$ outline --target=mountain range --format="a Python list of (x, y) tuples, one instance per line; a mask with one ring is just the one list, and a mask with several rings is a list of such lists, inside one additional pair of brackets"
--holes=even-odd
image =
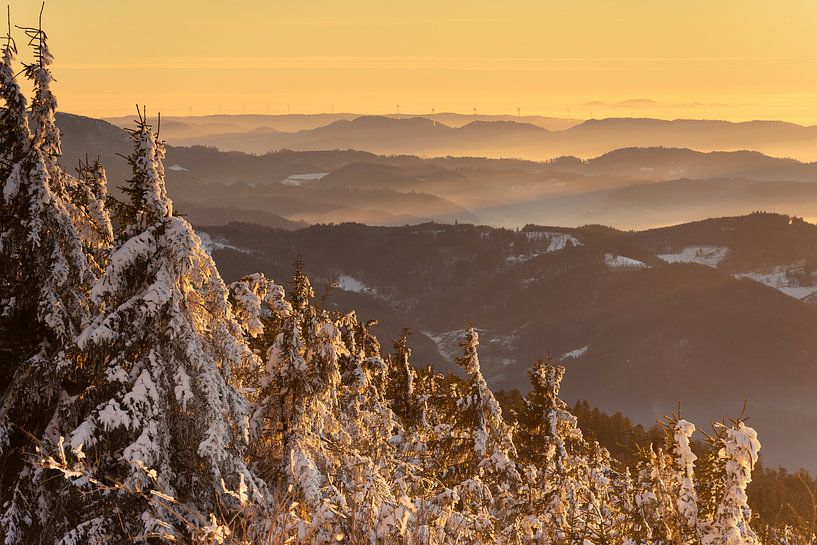
[(817, 469), (817, 438), (803, 431), (817, 427), (817, 305), (810, 302), (817, 298), (817, 226), (784, 215), (752, 214), (637, 232), (625, 232), (595, 225), (575, 229), (530, 225), (519, 231), (482, 226), (429, 224), (400, 227), (374, 227), (355, 224), (325, 225), (290, 231), (243, 224), (198, 227), (227, 281), (259, 269), (280, 282), (286, 281), (296, 254), (303, 256), (320, 298), (330, 284), (328, 305), (340, 309), (355, 308), (362, 319), (379, 318), (378, 336), (395, 340), (404, 326), (412, 329), (413, 362), (451, 370), (461, 330), (471, 321), (480, 329), (482, 367), (493, 389), (526, 389), (527, 370), (538, 357), (550, 355), (563, 361), (568, 370), (562, 392), (567, 400), (583, 399), (608, 411), (620, 411), (647, 425), (675, 410), (683, 399), (682, 414), (699, 422), (738, 416), (745, 402), (753, 425), (763, 434), (765, 463)]
[(755, 150), (772, 156), (793, 157), (808, 161), (817, 160), (817, 127), (777, 121), (732, 122), (713, 120), (667, 120), (632, 118), (613, 118), (585, 121), (555, 129), (532, 123), (513, 120), (474, 120), (464, 125), (449, 125), (430, 117), (359, 116), (339, 119), (325, 125), (290, 131), (261, 127), (246, 131), (203, 134), (184, 137), (167, 136), (172, 145), (207, 145), (226, 151), (240, 151), (259, 154), (285, 149), (298, 150), (353, 149), (388, 155), (399, 154), (413, 154), (425, 156), (458, 156), (513, 157), (534, 160), (549, 160), (565, 154), (587, 159), (622, 147), (653, 147), (688, 148), (700, 151), (728, 151)]
[[(352, 120), (365, 116), (353, 113), (323, 113), (313, 114), (259, 115), (255, 114), (235, 115), (179, 116), (163, 117), (163, 132), (169, 140), (249, 132), (255, 132), (260, 134), (278, 131), (291, 132), (318, 128), (342, 120)], [(436, 122), (452, 127), (459, 127), (475, 121), (518, 121), (551, 130), (561, 130), (580, 124), (582, 120), (533, 115), (519, 116), (506, 115), (464, 114), (449, 112), (437, 112), (429, 114), (388, 114), (380, 117), (395, 119), (419, 117), (429, 118)], [(134, 119), (131, 115), (105, 119), (112, 124), (122, 128), (130, 127)]]
[[(336, 280), (329, 304), (380, 319), (380, 338), (396, 338), (403, 326), (412, 327), (415, 362), (445, 368), (452, 362), (458, 332), (471, 319), (481, 330), (484, 367), (493, 388), (525, 388), (525, 371), (537, 357), (551, 353), (569, 366), (565, 387), (567, 398), (584, 399), (609, 411), (620, 410), (647, 425), (685, 401), (684, 413), (697, 420), (728, 418), (741, 411), (745, 395), (754, 424), (764, 436), (764, 457), (768, 463), (817, 468), (817, 439), (801, 438), (798, 430), (814, 428), (817, 343), (817, 227), (795, 216), (817, 217), (817, 164), (771, 157), (758, 152), (656, 147), (614, 149), (589, 160), (567, 155), (547, 161), (448, 156), (388, 155), (358, 150), (280, 151), (258, 155), (199, 146), (167, 146), (167, 187), (177, 209), (195, 224), (228, 281), (259, 270), (283, 282), (298, 251), (320, 287)], [(129, 176), (127, 132), (104, 121), (60, 114), (65, 164), (72, 165), (87, 153), (101, 156), (114, 188)], [(428, 120), (369, 119), (338, 121), (332, 130), (352, 124), (415, 126), (422, 135)], [(507, 129), (507, 122), (488, 122), (444, 131), (490, 131)], [(713, 124), (740, 131), (756, 125)], [(544, 130), (531, 125), (511, 129), (538, 133)], [(746, 214), (755, 210), (777, 211), (783, 214)]]
[[(683, 148), (646, 147), (617, 149), (587, 160), (568, 155), (547, 161), (469, 157), (420, 157), (416, 155), (384, 155), (358, 150), (281, 151), (260, 155), (223, 151), (201, 146), (168, 146), (168, 190), (179, 208), (195, 223), (222, 223), (247, 220), (274, 227), (296, 227), (305, 223), (357, 221), (375, 225), (400, 225), (430, 221), (462, 221), (521, 228), (526, 222), (578, 226), (588, 223), (601, 223), (632, 230), (686, 222), (719, 215), (741, 215), (760, 209), (811, 218), (817, 215), (817, 165), (745, 151), (704, 152)], [(128, 153), (127, 132), (106, 122), (63, 114), (57, 120), (65, 134), (64, 161), (71, 166), (88, 153), (101, 156), (112, 180), (126, 179), (129, 167), (121, 155)], [(368, 118), (343, 123), (402, 124), (424, 128), (427, 120), (400, 120)], [(484, 122), (485, 129), (493, 132), (492, 123)], [(544, 130), (529, 125), (527, 130)]]

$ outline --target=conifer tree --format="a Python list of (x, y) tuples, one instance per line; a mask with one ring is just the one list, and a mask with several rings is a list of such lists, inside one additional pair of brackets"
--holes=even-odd
[(419, 469), (411, 460), (402, 459), (400, 447), (405, 445), (407, 431), (397, 419), (386, 396), (388, 379), (388, 367), (380, 352), (380, 344), (369, 329), (378, 323), (374, 320), (362, 323), (353, 311), (337, 320), (346, 349), (345, 355), (341, 357), (342, 381), (340, 392), (341, 423), (349, 441), (343, 461), (344, 468), (359, 468), (353, 471), (345, 470), (346, 487), (351, 493), (350, 505), (357, 521), (365, 521), (369, 541), (374, 543), (385, 538), (395, 539), (401, 536), (416, 507), (409, 496), (419, 490)]
[(476, 458), (478, 473), (482, 475), (490, 475), (497, 487), (497, 491), (506, 492), (520, 480), (514, 459), (517, 454), (511, 427), (503, 420), (501, 408), (482, 375), (477, 350), (479, 342), (477, 332), (473, 327), (469, 327), (461, 343), (464, 352), (457, 362), (467, 374), (467, 393), (461, 403), (462, 419), (465, 424), (470, 426), (473, 443), (473, 453)]
[(392, 406), (396, 414), (406, 423), (415, 423), (418, 419), (417, 411), (420, 407), (414, 398), (414, 372), (410, 364), (411, 349), (409, 345), (410, 330), (406, 327), (400, 336), (394, 343), (394, 353), (389, 359), (388, 388), (388, 396), (392, 401)]
[(479, 342), (477, 331), (469, 325), (460, 343), (464, 353), (456, 360), (467, 376), (461, 392), (456, 393), (446, 412), (453, 423), (449, 432), (435, 438), (432, 448), (445, 455), (439, 457), (442, 468), (441, 478), (451, 488), (442, 492), (436, 499), (444, 504), (450, 501), (460, 506), (456, 518), (465, 517), (462, 521), (475, 527), (470, 539), (488, 541), (496, 540), (496, 529), (507, 525), (505, 518), (509, 516), (514, 503), (511, 489), (522, 480), (515, 463), (516, 451), (512, 435), (512, 428), (503, 420), (501, 408), (489, 388), (481, 372), (477, 349)]
[(0, 179), (5, 185), (15, 165), (19, 163), (27, 153), (31, 143), (32, 136), (29, 126), (27, 112), (27, 102), (15, 77), (15, 63), (17, 52), (16, 43), (11, 33), (11, 20), (9, 7), (8, 32), (4, 39), (2, 59), (0, 63), (0, 97), (5, 105), (0, 111)]
[(526, 397), (525, 403), (519, 417), (518, 443), (522, 459), (545, 469), (550, 472), (563, 470), (564, 463), (569, 454), (579, 454), (582, 443), (582, 437), (575, 418), (568, 410), (567, 404), (559, 398), (561, 383), (565, 371), (564, 367), (555, 364), (549, 356), (544, 360), (540, 359), (535, 362), (534, 366), (529, 372), (531, 391)]
[(183, 219), (172, 216), (172, 205), (166, 196), (161, 161), (161, 145), (142, 115), (132, 135), (134, 175), (127, 185), (134, 222), (126, 226), (105, 272), (90, 293), (100, 313), (82, 333), (78, 345), (90, 355), (84, 367), (85, 385), (83, 393), (64, 402), (65, 424), (53, 431), (59, 442), (43, 447), (41, 465), (64, 472), (66, 483), (51, 495), (70, 496), (72, 488), (83, 492), (81, 504), (59, 510), (41, 531), (67, 542), (80, 542), (92, 538), (114, 540), (146, 538), (178, 539), (189, 534), (190, 529), (203, 526), (209, 514), (221, 509), (238, 509), (250, 501), (262, 503), (266, 500), (265, 486), (246, 465), (242, 456), (249, 438), (249, 405), (236, 389), (233, 371), (252, 364), (252, 354), (242, 341), (241, 331), (227, 302), (227, 291), (210, 257), (204, 251), (197, 236)]
[[(34, 89), (31, 116), (35, 131), (29, 130), (25, 107), (26, 102), (13, 75), (14, 42), (9, 34), (6, 39), (0, 77), (6, 107), (2, 115), (3, 171), (3, 231), (0, 235), (0, 300), (2, 304), (2, 341), (3, 367), (11, 378), (4, 389), (0, 411), (0, 443), (4, 448), (4, 463), (15, 468), (23, 458), (21, 451), (32, 452), (31, 439), (42, 449), (59, 441), (55, 433), (65, 416), (60, 406), (75, 394), (78, 386), (77, 370), (87, 357), (77, 349), (76, 339), (90, 315), (88, 293), (97, 271), (85, 250), (81, 235), (88, 227), (88, 215), (82, 212), (86, 203), (77, 203), (66, 189), (67, 176), (58, 164), (60, 151), (59, 134), (54, 123), (55, 100), (50, 88), (50, 54), (45, 33), (38, 29), (24, 29), (34, 50), (35, 62), (25, 66), (24, 74), (33, 81)], [(7, 542), (19, 542), (47, 527), (58, 500), (40, 487), (43, 470), (26, 465), (1, 488), (4, 510), (1, 521)], [(8, 435), (11, 429), (16, 430), (14, 438)]]
[[(746, 492), (760, 447), (755, 431), (739, 419), (716, 427), (697, 473), (690, 441), (696, 427), (676, 415), (669, 419), (664, 447), (645, 450), (632, 478), (601, 445), (584, 437), (559, 392), (565, 369), (549, 359), (537, 361), (530, 373), (532, 388), (513, 425), (508, 424), (479, 367), (477, 330), (469, 326), (461, 342), (464, 378), (411, 367), (407, 329), (394, 344), (395, 355), (385, 358), (370, 322), (319, 305), (299, 254), (288, 290), (257, 273), (226, 286), (189, 224), (175, 215), (165, 187), (164, 147), (142, 113), (131, 135), (133, 176), (125, 184), (126, 201), (108, 199), (106, 174), (99, 162), (80, 162), (77, 178), (63, 171), (49, 48), (43, 28), (24, 29), (35, 54), (22, 73), (33, 82), (30, 124), (25, 98), (15, 78), (15, 46), (9, 25), (0, 67), (0, 169), (0, 371), (11, 378), (0, 391), (0, 534), (6, 544), (168, 542), (213, 543), (392, 543), (438, 545), (453, 543), (516, 545), (759, 545)], [(115, 210), (116, 236), (109, 213)]]
[(262, 470), (277, 487), (289, 490), (298, 500), (299, 508), (290, 524), (295, 525), (300, 538), (320, 543), (328, 542), (345, 531), (339, 514), (347, 510), (346, 498), (332, 480), (340, 469), (339, 452), (324, 448), (328, 444), (342, 445), (346, 443), (342, 434), (338, 402), (338, 390), (340, 386), (340, 356), (347, 354), (338, 329), (326, 316), (319, 316), (311, 303), (314, 293), (299, 256), (295, 264), (289, 299), (291, 311), (282, 321), (279, 331), (269, 351), (256, 416), (268, 432), (261, 437), (267, 451), (278, 455), (268, 459)]
[(23, 29), (34, 51), (34, 62), (24, 65), (24, 72), (27, 78), (34, 82), (34, 94), (31, 106), (31, 112), (34, 123), (34, 144), (43, 154), (50, 175), (54, 181), (55, 188), (63, 183), (63, 172), (58, 162), (61, 155), (61, 138), (59, 130), (56, 126), (55, 117), (58, 104), (55, 96), (51, 88), (51, 84), (54, 80), (51, 70), (54, 58), (48, 46), (46, 34), (42, 28), (42, 9), (40, 15), (40, 23), (37, 28), (29, 28)]
[(678, 512), (685, 524), (684, 530), (688, 531), (687, 535), (697, 536), (698, 516), (697, 493), (694, 481), (694, 466), (697, 456), (691, 451), (690, 440), (696, 428), (691, 422), (678, 418), (673, 418), (672, 434), (674, 442), (674, 449), (677, 487), (676, 502)]
[(86, 252), (98, 273), (105, 269), (112, 246), (114, 237), (113, 228), (107, 205), (109, 197), (107, 176), (104, 168), (98, 159), (92, 163), (87, 160), (77, 167), (78, 178), (69, 185), (69, 191), (75, 207), (76, 223), (81, 226), (79, 233)]
[(703, 545), (759, 545), (758, 537), (751, 527), (751, 511), (746, 493), (747, 486), (751, 481), (751, 474), (757, 461), (760, 444), (754, 429), (745, 425), (739, 418), (730, 426), (716, 423), (716, 432), (713, 441), (717, 450), (715, 454), (722, 470), (720, 492), (717, 505), (712, 520), (704, 522), (702, 534)]

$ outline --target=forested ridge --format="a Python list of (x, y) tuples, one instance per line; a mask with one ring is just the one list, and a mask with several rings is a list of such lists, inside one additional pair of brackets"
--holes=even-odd
[(597, 441), (602, 428), (586, 433), (559, 393), (565, 369), (548, 357), (531, 363), (530, 391), (508, 418), (482, 374), (479, 358), (479, 328), (470, 324), (462, 331), (457, 376), (412, 365), (408, 332), (385, 349), (371, 331), (374, 324), (351, 312), (328, 311), (324, 294), (316, 294), (299, 258), (291, 280), (280, 283), (257, 273), (226, 285), (190, 224), (175, 213), (165, 187), (163, 143), (142, 110), (131, 131), (130, 179), (122, 181), (125, 199), (111, 198), (103, 165), (89, 160), (71, 175), (60, 165), (61, 141), (53, 118), (58, 105), (51, 88), (53, 59), (41, 27), (23, 31), (36, 55), (20, 74), (34, 86), (30, 101), (21, 91), (13, 36), (6, 36), (0, 68), (0, 180), (3, 186), (0, 210), (0, 369), (4, 376), (0, 412), (0, 533), (6, 544), (155, 543), (535, 543), (583, 545), (810, 543), (814, 525), (779, 524), (753, 516), (747, 495), (761, 445), (754, 430), (741, 418), (715, 425), (702, 447), (693, 449), (694, 425), (677, 414), (666, 419), (661, 437), (622, 463)]

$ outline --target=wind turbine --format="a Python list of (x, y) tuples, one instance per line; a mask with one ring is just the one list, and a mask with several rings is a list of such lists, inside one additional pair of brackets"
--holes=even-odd
[(519, 106), (517, 108), (517, 125), (520, 121), (521, 113), (521, 110)]
[(477, 119), (477, 108), (475, 107), (473, 108), (474, 116), (474, 121), (478, 120)]
[(397, 103), (396, 108), (397, 111), (396, 116), (397, 120), (401, 119), (400, 118), (400, 105), (398, 104)]
[(435, 111), (435, 107), (432, 107), (432, 118), (433, 126), (436, 127)]

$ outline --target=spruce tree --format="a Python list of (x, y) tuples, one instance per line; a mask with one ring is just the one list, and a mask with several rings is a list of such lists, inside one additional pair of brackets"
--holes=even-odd
[(0, 63), (0, 97), (5, 105), (0, 111), (0, 179), (5, 185), (15, 165), (19, 163), (27, 153), (31, 143), (32, 135), (29, 127), (27, 111), (27, 102), (15, 77), (15, 62), (17, 54), (16, 43), (11, 33), (10, 7), (9, 9), (8, 32), (4, 39), (2, 59)]
[(72, 200), (75, 204), (75, 212), (79, 217), (74, 221), (81, 225), (80, 234), (87, 255), (99, 274), (105, 268), (112, 247), (114, 235), (113, 228), (107, 205), (109, 199), (108, 190), (108, 183), (106, 171), (98, 159), (93, 162), (89, 162), (86, 157), (86, 162), (81, 162), (77, 168), (78, 177), (69, 184), (69, 190)]
[(718, 490), (717, 505), (711, 519), (702, 523), (702, 545), (759, 545), (758, 537), (750, 525), (752, 516), (746, 492), (747, 487), (751, 480), (751, 474), (758, 459), (758, 452), (761, 446), (754, 429), (745, 425), (741, 419), (737, 419), (729, 426), (716, 423), (716, 433), (712, 439), (715, 448), (712, 454), (715, 458), (709, 458), (719, 467), (720, 479)]
[(274, 456), (262, 463), (262, 471), (276, 488), (287, 490), (298, 499), (298, 509), (286, 523), (295, 526), (301, 539), (312, 540), (317, 543), (328, 542), (345, 532), (344, 520), (338, 515), (348, 509), (346, 498), (333, 479), (340, 469), (339, 448), (327, 449), (327, 445), (342, 445), (346, 443), (341, 425), (338, 402), (338, 392), (341, 381), (339, 357), (346, 354), (340, 331), (326, 315), (319, 315), (311, 303), (314, 293), (299, 256), (296, 261), (289, 297), (292, 312), (282, 320), (279, 331), (269, 351), (256, 413), (267, 433), (262, 435), (263, 449)]
[(237, 390), (236, 370), (254, 363), (227, 301), (227, 288), (187, 221), (172, 215), (172, 205), (166, 195), (161, 161), (163, 145), (142, 115), (132, 133), (134, 177), (127, 183), (133, 222), (125, 226), (107, 268), (90, 293), (99, 313), (79, 337), (79, 346), (89, 355), (84, 367), (84, 390), (76, 397), (65, 400), (60, 410), (68, 416), (58, 431), (59, 442), (42, 450), (41, 466), (63, 472), (66, 481), (51, 494), (65, 498), (82, 491), (81, 501), (54, 514), (43, 534), (77, 543), (92, 538), (113, 540), (162, 538), (177, 540), (204, 526), (210, 513), (240, 509), (249, 502), (266, 502), (266, 488), (242, 459), (249, 439), (249, 405)]
[(670, 420), (672, 437), (672, 452), (674, 456), (675, 480), (677, 489), (675, 493), (677, 510), (680, 518), (679, 533), (689, 539), (697, 537), (698, 533), (698, 498), (694, 478), (694, 465), (698, 457), (691, 450), (690, 440), (696, 429), (694, 424), (682, 419), (678, 415)]
[(389, 358), (388, 387), (388, 396), (392, 401), (392, 408), (405, 424), (416, 424), (419, 416), (417, 412), (420, 408), (414, 396), (414, 382), (415, 374), (410, 364), (411, 350), (409, 343), (410, 330), (406, 327), (400, 336), (394, 343), (394, 354)]
[(25, 541), (49, 528), (50, 517), (59, 516), (58, 499), (40, 486), (46, 476), (42, 468), (20, 465), (34, 449), (32, 442), (42, 450), (59, 443), (58, 431), (65, 415), (61, 407), (81, 389), (78, 371), (88, 357), (77, 348), (77, 336), (90, 318), (88, 292), (98, 271), (86, 252), (81, 235), (88, 227), (87, 202), (75, 202), (71, 193), (66, 190), (66, 180), (73, 180), (59, 166), (60, 142), (54, 119), (55, 100), (51, 88), (51, 56), (44, 31), (38, 29), (24, 29), (34, 50), (35, 62), (25, 65), (23, 73), (33, 81), (34, 93), (31, 116), (34, 132), (29, 129), (25, 108), (26, 101), (13, 77), (14, 41), (7, 35), (0, 75), (1, 92), (6, 106), (2, 114), (3, 172), (2, 212), (3, 230), (0, 238), (0, 298), (2, 302), (0, 350), (3, 370), (10, 379), (5, 385), (0, 408), (0, 443), (7, 472), (0, 495), (4, 508), (1, 522), (7, 543)]

